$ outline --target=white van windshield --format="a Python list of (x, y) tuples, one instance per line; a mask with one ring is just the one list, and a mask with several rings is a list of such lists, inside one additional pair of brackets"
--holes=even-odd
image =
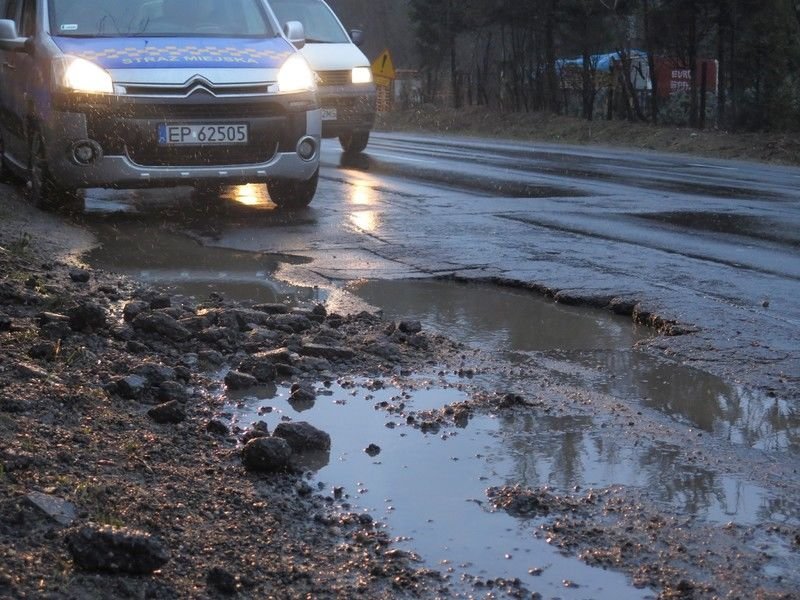
[(310, 43), (348, 43), (350, 40), (348, 35), (336, 18), (330, 8), (320, 0), (270, 0), (270, 5), (279, 21), (282, 25), (289, 21), (298, 21), (303, 24), (305, 33), (306, 41)]
[(49, 0), (51, 34), (57, 36), (84, 37), (125, 37), (148, 36), (175, 37), (272, 37), (276, 35), (259, 0), (227, 0), (223, 2), (215, 0)]

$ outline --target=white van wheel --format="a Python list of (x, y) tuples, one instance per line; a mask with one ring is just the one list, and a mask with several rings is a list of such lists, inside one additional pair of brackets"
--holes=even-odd
[(54, 182), (50, 174), (46, 159), (43, 140), (39, 134), (35, 134), (31, 143), (30, 162), (30, 178), (29, 195), (35, 207), (45, 210), (52, 210), (60, 208), (65, 208), (71, 210), (83, 210), (84, 206), (83, 196), (77, 190), (60, 187)]
[(267, 188), (271, 199), (279, 208), (286, 209), (301, 209), (307, 207), (313, 199), (317, 188), (319, 176), (319, 171), (318, 169), (308, 181), (297, 181), (281, 179), (272, 180), (267, 183)]
[(347, 154), (356, 154), (362, 152), (368, 144), (370, 133), (369, 131), (352, 131), (339, 136), (339, 140), (343, 150)]

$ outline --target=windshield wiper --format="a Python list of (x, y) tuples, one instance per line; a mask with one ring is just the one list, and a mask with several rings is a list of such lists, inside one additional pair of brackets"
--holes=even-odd
[(308, 43), (317, 43), (328, 44), (337, 43), (336, 41), (319, 39), (307, 37), (305, 40)]

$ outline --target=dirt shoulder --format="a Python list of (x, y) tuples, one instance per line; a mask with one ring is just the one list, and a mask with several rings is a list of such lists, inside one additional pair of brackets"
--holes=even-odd
[(800, 141), (796, 133), (734, 133), (712, 129), (700, 131), (684, 128), (601, 120), (590, 122), (582, 119), (541, 113), (499, 113), (479, 107), (468, 107), (458, 110), (428, 106), (418, 108), (381, 114), (376, 125), (379, 131), (423, 132), (570, 144), (585, 144), (642, 149), (695, 155), (713, 158), (736, 159), (790, 165), (800, 165)]
[[(389, 337), (384, 331), (386, 324), (367, 314), (345, 317), (326, 313), (321, 307), (285, 312), (278, 306), (242, 307), (217, 298), (204, 305), (173, 303), (169, 297), (121, 277), (80, 267), (78, 254), (93, 243), (88, 233), (33, 210), (0, 185), (0, 459), (0, 598), (210, 598), (234, 595), (257, 598), (433, 597), (444, 584), (437, 573), (422, 569), (391, 549), (389, 537), (368, 515), (344, 512), (322, 491), (313, 489), (294, 459), (305, 451), (290, 434), (281, 438), (264, 431), (230, 429), (220, 417), (225, 386), (240, 388), (263, 383), (319, 382), (352, 372), (381, 374), (436, 359), (440, 349), (423, 335)], [(221, 383), (220, 375), (229, 365), (239, 370)], [(253, 451), (246, 457), (241, 444), (252, 437)]]

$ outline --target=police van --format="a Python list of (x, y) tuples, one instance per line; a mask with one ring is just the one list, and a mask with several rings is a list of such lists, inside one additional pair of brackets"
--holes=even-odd
[[(302, 208), (312, 201), (318, 182), (321, 121), (314, 73), (260, 0), (0, 0), (0, 177), (12, 173), (27, 180), (31, 198), (41, 207), (82, 206), (82, 187), (130, 188), (190, 185), (198, 187), (265, 182), (271, 198), (279, 207)], [(302, 30), (298, 23), (289, 23), (289, 33)]]
[(330, 7), (322, 0), (266, 0), (280, 23), (300, 22), (303, 27), (298, 46), (318, 77), (319, 95), (322, 112), (322, 135), (326, 138), (338, 138), (345, 153), (359, 153), (366, 148), (375, 119), (377, 94), (369, 61), (359, 47), (363, 40), (363, 34), (360, 30), (347, 31)]

